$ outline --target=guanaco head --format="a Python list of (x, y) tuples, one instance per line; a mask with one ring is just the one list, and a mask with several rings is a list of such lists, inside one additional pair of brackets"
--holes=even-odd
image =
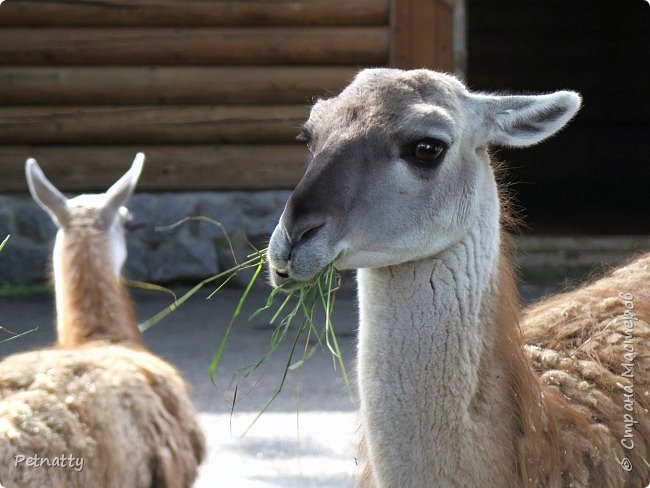
[(292, 194), (271, 239), (268, 253), (271, 266), (271, 278), (275, 285), (288, 278), (300, 281), (309, 280), (331, 262), (339, 269), (382, 267), (434, 256), (462, 239), (474, 226), (486, 224), (498, 230), (499, 220), (498, 194), (488, 152), (489, 146), (529, 146), (544, 140), (562, 128), (578, 111), (581, 99), (576, 92), (562, 91), (544, 95), (512, 96), (472, 93), (454, 76), (427, 70), (368, 69), (363, 71), (337, 96), (316, 103), (303, 127), (302, 138), (307, 142), (311, 157), (307, 170)]
[(130, 218), (130, 214), (124, 206), (133, 193), (143, 166), (145, 158), (144, 153), (138, 153), (130, 169), (104, 193), (96, 194), (83, 194), (70, 199), (65, 197), (46, 177), (35, 159), (28, 159), (25, 166), (28, 185), (33, 198), (50, 216), (58, 228), (54, 256), (55, 267), (59, 257), (57, 254), (63, 252), (66, 241), (93, 238), (96, 245), (105, 244), (111, 267), (118, 278), (127, 256), (125, 236), (125, 224)]

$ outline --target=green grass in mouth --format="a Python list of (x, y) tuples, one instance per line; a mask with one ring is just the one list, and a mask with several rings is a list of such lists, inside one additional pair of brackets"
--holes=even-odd
[[(285, 384), (288, 372), (302, 367), (317, 347), (327, 348), (332, 356), (334, 368), (338, 367), (349, 395), (354, 399), (347, 372), (332, 322), (332, 313), (341, 277), (332, 263), (317, 274), (314, 279), (308, 282), (288, 281), (271, 290), (264, 305), (256, 310), (247, 320), (251, 320), (264, 312), (272, 314), (268, 324), (275, 326), (267, 350), (256, 363), (241, 370), (235, 384), (233, 397), (229, 401), (233, 412), (238, 399), (238, 394), (241, 383), (263, 366), (284, 341), (291, 340), (291, 348), (278, 387), (243, 434), (248, 431), (281, 393)], [(242, 271), (252, 269), (253, 274), (242, 292), (210, 364), (209, 375), (211, 383), (218, 391), (222, 392), (217, 380), (216, 371), (226, 350), (229, 338), (254, 285), (259, 278), (267, 261), (265, 248), (248, 255), (245, 261), (215, 275), (201, 281), (170, 305), (139, 325), (140, 330), (144, 332), (169, 315), (205, 286), (216, 284), (216, 288), (208, 295), (208, 299), (215, 297), (223, 287)], [(168, 228), (174, 227), (188, 220), (202, 220), (224, 229), (221, 224), (206, 217), (190, 217)], [(306, 339), (301, 359), (295, 360), (301, 338)], [(324, 316), (323, 324), (317, 324), (316, 316), (321, 310)], [(154, 285), (152, 289), (163, 289)], [(310, 339), (315, 337), (315, 345)], [(225, 235), (231, 247), (230, 239)]]

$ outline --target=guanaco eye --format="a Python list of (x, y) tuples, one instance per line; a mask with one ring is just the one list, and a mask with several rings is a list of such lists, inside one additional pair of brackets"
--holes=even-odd
[(435, 163), (442, 159), (446, 149), (446, 145), (439, 140), (428, 138), (415, 143), (413, 151), (413, 155), (419, 162), (427, 164)]

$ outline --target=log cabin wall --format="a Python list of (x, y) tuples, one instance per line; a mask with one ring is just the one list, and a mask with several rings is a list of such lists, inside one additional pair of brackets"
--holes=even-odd
[(433, 67), (452, 69), (450, 0), (352, 0), (341, 2), (326, 0), (109, 0), (98, 2), (69, 0), (7, 0), (0, 9), (0, 192), (24, 192), (25, 186), (21, 165), (26, 156), (34, 155), (64, 190), (77, 191), (103, 188), (124, 168), (135, 151), (146, 151), (149, 165), (141, 184), (142, 190), (268, 189), (293, 187), (303, 170), (307, 152), (293, 140), (313, 98), (333, 94), (346, 85), (360, 68), (368, 66)]
[[(308, 151), (294, 139), (314, 99), (335, 94), (349, 82), (360, 68), (372, 66), (429, 67), (451, 70), (450, 45), (450, 0), (5, 0), (0, 7), (0, 236), (12, 235), (0, 258), (0, 285), (42, 283), (51, 251), (53, 224), (28, 194), (23, 169), (26, 157), (35, 156), (56, 185), (69, 193), (103, 190), (124, 172), (137, 151), (146, 151), (147, 163), (136, 194), (129, 203), (135, 217), (129, 232), (126, 275), (138, 280), (160, 283), (200, 279), (232, 266), (231, 247), (244, 256), (250, 252), (250, 241), (261, 247), (267, 242), (293, 186), (304, 172)], [(156, 232), (156, 228), (190, 215), (203, 215), (221, 221), (231, 239), (228, 243), (220, 230), (195, 221), (168, 232)], [(419, 30), (416, 36), (408, 27), (411, 22)]]
[(60, 0), (8, 0), (0, 8), (0, 192), (25, 191), (22, 163), (29, 154), (39, 159), (52, 179), (65, 190), (76, 191), (106, 187), (129, 163), (135, 151), (146, 151), (149, 163), (139, 188), (148, 190), (262, 189), (291, 187), (302, 174), (306, 157), (305, 149), (293, 140), (313, 98), (334, 93), (347, 84), (361, 66), (385, 66), (389, 60), (389, 0), (356, 0), (336, 3), (328, 0), (223, 1), (187, 0), (107, 0), (100, 2)]
[(293, 139), (314, 98), (333, 94), (346, 85), (360, 68), (369, 66), (436, 67), (451, 70), (451, 0), (272, 0), (106, 0), (98, 3), (79, 0), (8, 0), (0, 8), (0, 192), (25, 192), (22, 163), (27, 156), (35, 156), (58, 185), (68, 191), (101, 189), (114, 179), (137, 151), (146, 151), (149, 163), (139, 188), (152, 191), (292, 188), (303, 172), (307, 151)]
[[(426, 67), (458, 72), (458, 24), (453, 32), (453, 0), (160, 0), (106, 0), (98, 3), (75, 0), (6, 0), (0, 7), (0, 193), (25, 192), (22, 164), (27, 155), (35, 155), (60, 186), (69, 192), (102, 188), (115, 178), (139, 149), (148, 152), (148, 166), (140, 188), (152, 191), (292, 188), (303, 170), (307, 153), (293, 138), (313, 99), (338, 92), (361, 67), (390, 65), (402, 68)], [(650, 34), (646, 4), (640, 0), (613, 4), (609, 1), (467, 0), (468, 60), (467, 81), (473, 89), (529, 92), (573, 88), (585, 94), (585, 108), (567, 130), (542, 145), (519, 151), (501, 151), (498, 156), (508, 162), (520, 203), (525, 207), (534, 231), (647, 232), (648, 126), (650, 110), (644, 84), (648, 74), (647, 51)]]

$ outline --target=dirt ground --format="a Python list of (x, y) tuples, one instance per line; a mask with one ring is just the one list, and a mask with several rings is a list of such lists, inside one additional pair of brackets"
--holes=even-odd
[[(340, 487), (353, 486), (356, 469), (357, 420), (355, 403), (346, 390), (339, 368), (335, 369), (330, 353), (317, 347), (304, 365), (288, 372), (283, 391), (246, 434), (242, 435), (278, 388), (291, 348), (290, 341), (286, 341), (252, 379), (241, 384), (238, 390), (240, 399), (231, 412), (235, 381), (242, 368), (256, 363), (268, 348), (272, 330), (267, 324), (269, 315), (262, 315), (248, 322), (248, 318), (256, 308), (264, 304), (267, 290), (261, 287), (254, 290), (234, 329), (217, 374), (220, 391), (214, 388), (209, 379), (209, 365), (241, 293), (239, 289), (226, 289), (216, 298), (207, 301), (204, 294), (197, 296), (145, 333), (145, 342), (154, 352), (176, 366), (193, 388), (195, 401), (208, 440), (209, 456), (203, 465), (196, 486), (200, 488), (227, 487), (269, 488), (274, 487)], [(1, 325), (17, 333), (38, 326), (39, 331), (0, 345), (0, 359), (9, 354), (52, 344), (54, 337), (52, 295), (35, 294), (0, 299), (2, 318)], [(353, 291), (348, 287), (339, 294), (333, 320), (342, 352), (353, 382), (356, 339), (356, 305)], [(170, 303), (168, 296), (136, 291), (134, 298), (138, 318), (143, 321)], [(293, 362), (299, 360), (305, 345), (303, 341), (297, 355)], [(527, 300), (535, 295), (527, 293)]]

